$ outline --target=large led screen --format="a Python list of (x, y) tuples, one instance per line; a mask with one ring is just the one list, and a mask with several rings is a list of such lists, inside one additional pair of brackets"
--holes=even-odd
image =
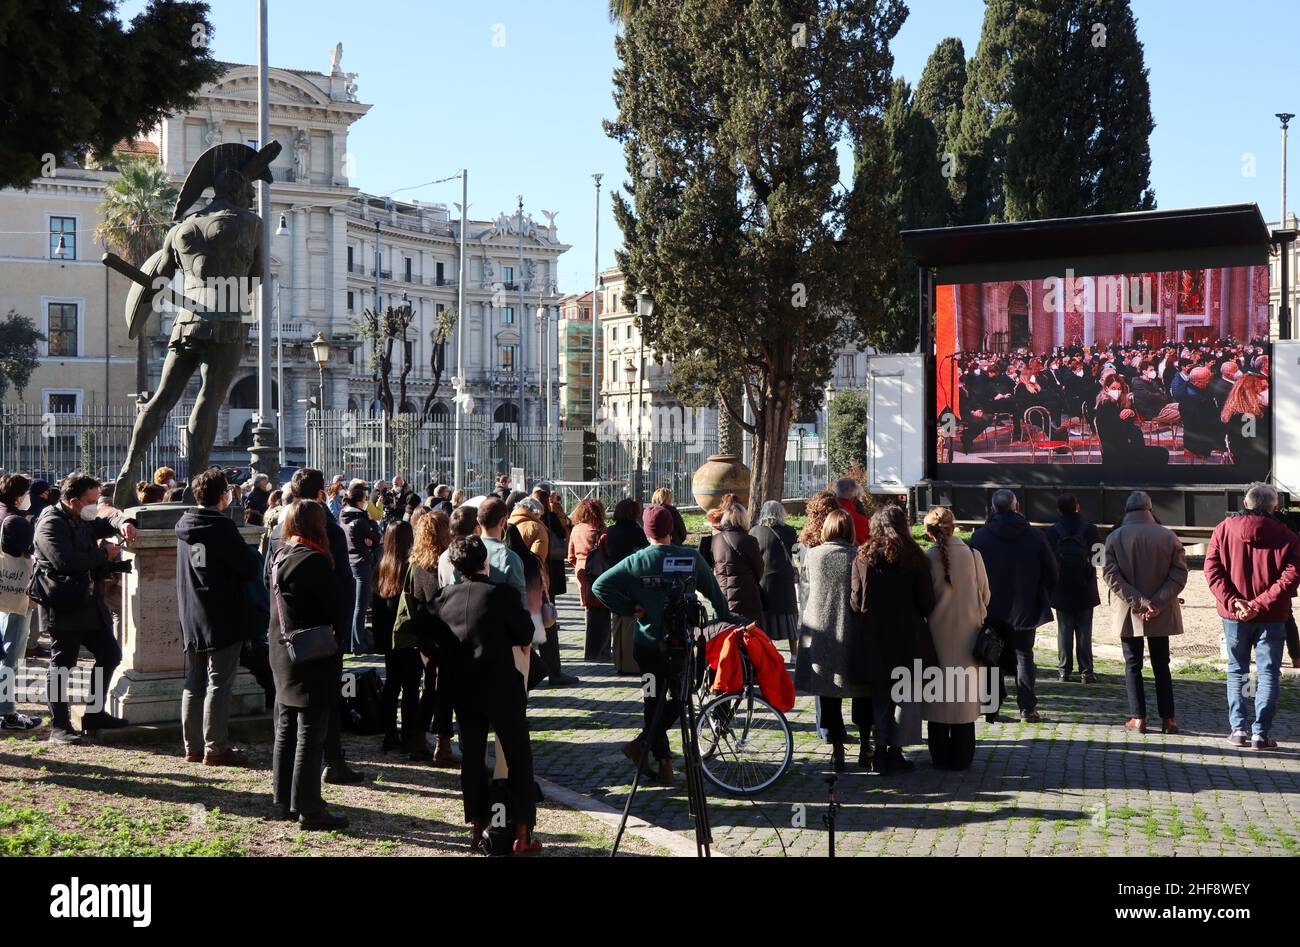
[(956, 480), (1059, 480), (1063, 482), (1244, 483), (1265, 477), (1271, 463), (1269, 389), (1269, 291), (1267, 267), (1253, 266), (1099, 276), (1074, 276), (937, 286), (936, 306), (936, 458), (941, 474)]

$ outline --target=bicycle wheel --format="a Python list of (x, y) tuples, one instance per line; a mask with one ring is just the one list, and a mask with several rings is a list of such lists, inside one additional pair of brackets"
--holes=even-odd
[(757, 793), (771, 785), (786, 771), (792, 758), (793, 738), (785, 717), (760, 696), (755, 688), (750, 688), (736, 693), (720, 695), (710, 700), (701, 708), (695, 725), (703, 772), (710, 782), (727, 792), (744, 795)]

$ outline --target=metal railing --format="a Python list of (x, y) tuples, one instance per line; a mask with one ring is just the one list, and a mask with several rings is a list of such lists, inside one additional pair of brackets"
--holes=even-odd
[[(84, 470), (104, 480), (115, 479), (128, 450), (137, 412), (134, 406), (85, 406), (76, 413), (40, 412), (34, 404), (2, 404), (0, 408), (0, 467), (8, 471), (21, 471), (36, 479), (57, 482), (73, 471)], [(170, 412), (159, 434), (136, 473), (136, 480), (152, 480), (153, 471), (162, 465), (174, 468), (181, 480), (189, 475), (186, 451), (187, 424), (193, 405), (184, 401)]]

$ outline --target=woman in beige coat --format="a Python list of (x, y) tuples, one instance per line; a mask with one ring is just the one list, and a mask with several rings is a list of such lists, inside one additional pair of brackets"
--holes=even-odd
[(936, 699), (931, 699), (934, 683), (925, 688), (924, 717), (928, 722), (928, 743), (933, 765), (940, 770), (967, 770), (975, 751), (975, 722), (982, 712), (981, 703), (997, 698), (989, 684), (995, 679), (973, 656), (974, 645), (985, 617), (990, 591), (982, 556), (955, 535), (955, 520), (950, 510), (935, 506), (924, 518), (925, 531), (935, 545), (927, 551), (935, 593), (935, 606), (928, 619), (941, 674)]

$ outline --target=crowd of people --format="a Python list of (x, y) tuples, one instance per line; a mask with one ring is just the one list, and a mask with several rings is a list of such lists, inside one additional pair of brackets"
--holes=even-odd
[[(1012, 684), (1021, 721), (1041, 721), (1034, 647), (1037, 629), (1056, 619), (1059, 680), (1094, 684), (1093, 613), (1108, 590), (1111, 633), (1123, 647), (1130, 730), (1149, 729), (1142, 664), (1151, 665), (1159, 730), (1178, 733), (1168, 639), (1183, 632), (1180, 601), (1189, 573), (1179, 537), (1156, 521), (1149, 496), (1137, 490), (1104, 541), (1070, 494), (1060, 496), (1058, 521), (1042, 530), (1023, 517), (1014, 490), (995, 491), (988, 520), (963, 542), (951, 510), (936, 506), (922, 517), (929, 549), (918, 544), (903, 506), (865, 503), (859, 482), (846, 478), (807, 499), (802, 531), (790, 525), (782, 502), (764, 503), (756, 524), (734, 494), (708, 513), (709, 532), (694, 547), (670, 490), (660, 488), (646, 507), (626, 497), (611, 512), (589, 497), (567, 513), (553, 485), (540, 480), (525, 494), (503, 476), (487, 496), (468, 498), (435, 481), (420, 496), (400, 477), (372, 484), (303, 468), (278, 492), (259, 474), (241, 484), (215, 466), (180, 487), (167, 467), (139, 489), (142, 505), (185, 495), (175, 530), (178, 610), (185, 664), (180, 712), (184, 759), (207, 766), (249, 765), (230, 737), (231, 690), (242, 666), (262, 684), (274, 724), (270, 815), (313, 830), (347, 825), (322, 802), (321, 783), (356, 783), (369, 777), (347, 763), (342, 742), (345, 653), (383, 656), (379, 749), (459, 772), (472, 849), (527, 854), (539, 849), (528, 703), (532, 688), (578, 684), (561, 665), (557, 600), (573, 577), (585, 615), (584, 659), (633, 665), (643, 677), (643, 729), (622, 751), (651, 778), (670, 785), (675, 777), (668, 732), (680, 713), (665, 588), (643, 580), (688, 562), (692, 585), (720, 623), (758, 627), (788, 650), (796, 691), (815, 700), (817, 730), (830, 745), (832, 769), (845, 770), (850, 722), (858, 731), (857, 763), (881, 777), (915, 768), (905, 749), (924, 743), (935, 768), (962, 771), (974, 760), (978, 718), (998, 721)], [(103, 701), (122, 652), (113, 589), (125, 568), (121, 544), (137, 535), (132, 514), (102, 505), (98, 480), (76, 472), (54, 487), (16, 473), (0, 477), (0, 536), (6, 561), (27, 564), (33, 607), (0, 612), (5, 672), (12, 682), (37, 630), (49, 638), (49, 667), (73, 670), (84, 647), (94, 659), (89, 712), (74, 726), (68, 693), (50, 684), (50, 741), (74, 745), (88, 732), (124, 726)], [(1300, 542), (1270, 485), (1254, 484), (1241, 510), (1215, 529), (1205, 560), (1205, 577), (1222, 617), (1227, 652), (1229, 740), (1234, 746), (1270, 750), (1284, 646), (1300, 667), (1300, 644), (1290, 603), (1300, 583)], [(29, 731), (44, 720), (17, 712), (10, 689), (0, 704), (0, 730)], [(937, 672), (938, 691), (899, 687), (913, 668)], [(508, 839), (492, 837), (494, 799), (509, 812)], [(1002, 643), (995, 664), (977, 656), (986, 635)], [(256, 548), (238, 530), (245, 524), (264, 527)], [(490, 733), (496, 740), (494, 769), (484, 763)], [(1259, 687), (1244, 687), (1253, 657)]]
[(959, 423), (956, 436), (966, 460), (995, 457), (1004, 462), (1099, 462), (1109, 467), (1137, 469), (1174, 462), (1206, 462), (1236, 465), (1243, 482), (1265, 477), (1269, 466), (1269, 391), (1270, 357), (1264, 344), (1223, 339), (1214, 341), (1059, 346), (1048, 353), (961, 353), (958, 357)]

